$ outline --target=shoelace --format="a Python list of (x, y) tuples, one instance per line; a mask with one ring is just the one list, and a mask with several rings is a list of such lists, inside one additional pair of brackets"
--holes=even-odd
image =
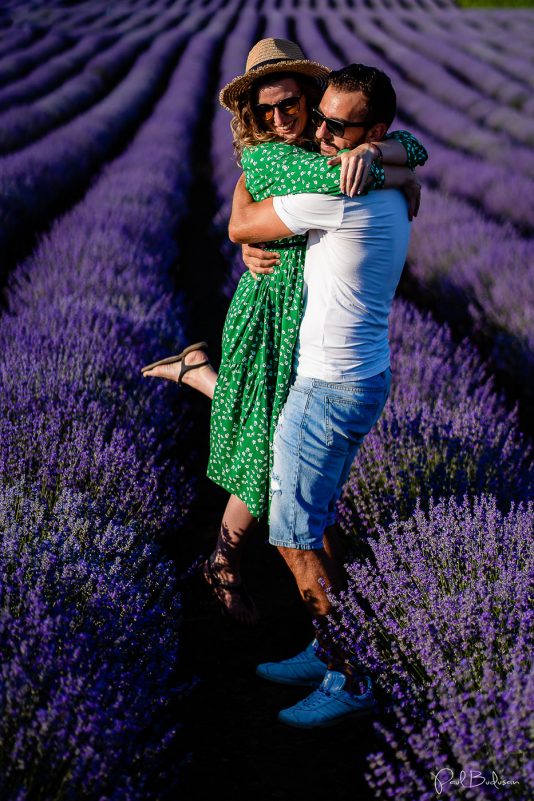
[(321, 695), (329, 697), (331, 696), (331, 692), (328, 690), (320, 687), (307, 697), (300, 702), (300, 706), (312, 709), (322, 703)]

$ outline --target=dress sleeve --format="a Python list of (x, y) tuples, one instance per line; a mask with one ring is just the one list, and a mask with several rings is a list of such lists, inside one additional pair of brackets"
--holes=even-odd
[[(315, 193), (336, 195), (341, 194), (339, 185), (341, 166), (337, 165), (332, 167), (327, 164), (329, 157), (286, 143), (268, 142), (244, 149), (241, 159), (247, 188), (255, 200), (261, 200), (267, 197), (304, 193)], [(411, 133), (402, 130), (393, 132), (385, 137), (401, 142), (407, 152), (407, 165), (412, 169), (425, 163), (428, 156), (427, 151)], [(382, 165), (376, 162), (371, 165), (366, 191), (383, 188), (385, 181), (385, 174)]]
[(393, 139), (401, 143), (406, 150), (407, 158), (406, 166), (413, 170), (418, 166), (422, 166), (428, 158), (428, 154), (424, 146), (410, 132), (403, 130), (399, 130), (386, 134), (385, 139)]
[(242, 164), (245, 174), (247, 188), (255, 200), (260, 200), (266, 197), (302, 193), (341, 194), (339, 186), (340, 176), (340, 164), (330, 168), (327, 163), (328, 157), (305, 150), (299, 147), (282, 143), (264, 143), (243, 151)]
[[(428, 158), (428, 154), (425, 148), (410, 132), (403, 130), (398, 130), (385, 135), (385, 139), (393, 139), (401, 143), (406, 151), (407, 157), (406, 165), (411, 169), (424, 164)], [(370, 169), (366, 185), (366, 191), (384, 188), (385, 183), (385, 172), (382, 164), (378, 162), (373, 162)]]

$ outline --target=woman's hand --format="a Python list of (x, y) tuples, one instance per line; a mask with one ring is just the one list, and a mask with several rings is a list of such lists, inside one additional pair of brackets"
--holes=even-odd
[(328, 160), (328, 165), (333, 166), (341, 163), (340, 187), (341, 191), (351, 197), (364, 193), (367, 179), (372, 164), (380, 155), (377, 146), (371, 143), (364, 143), (350, 151), (341, 153), (334, 157)]
[(253, 246), (246, 244), (242, 245), (242, 258), (247, 268), (256, 280), (256, 274), (272, 274), (274, 271), (274, 267), (280, 264), (278, 253), (265, 250), (265, 245), (261, 243)]
[(401, 188), (406, 197), (408, 204), (408, 217), (411, 222), (417, 215), (420, 207), (421, 189), (421, 184), (414, 172), (410, 170), (411, 175), (407, 177), (406, 181)]

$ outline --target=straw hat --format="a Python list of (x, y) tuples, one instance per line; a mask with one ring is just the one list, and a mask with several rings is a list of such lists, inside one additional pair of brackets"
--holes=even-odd
[(269, 38), (259, 41), (251, 50), (247, 58), (245, 74), (235, 78), (222, 89), (219, 96), (220, 104), (229, 110), (234, 111), (238, 100), (250, 87), (255, 80), (270, 73), (287, 71), (303, 74), (318, 79), (325, 79), (331, 69), (316, 62), (306, 59), (301, 49), (296, 43), (284, 39)]

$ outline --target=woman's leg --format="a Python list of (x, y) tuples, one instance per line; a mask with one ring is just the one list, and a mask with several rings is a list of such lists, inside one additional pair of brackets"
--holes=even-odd
[(258, 524), (257, 518), (253, 517), (244, 502), (232, 494), (229, 499), (223, 517), (216, 546), (210, 558), (210, 568), (204, 568), (204, 578), (211, 586), (218, 599), (226, 608), (229, 614), (241, 623), (251, 624), (258, 621), (258, 611), (253, 601), (235, 589), (218, 585), (212, 581), (230, 585), (241, 585), (241, 575), (240, 570), (243, 547), (250, 534), (255, 530)]
[[(246, 592), (237, 588), (241, 586), (240, 566), (243, 547), (248, 537), (257, 526), (258, 521), (250, 512), (244, 502), (234, 495), (230, 495), (224, 514), (215, 548), (209, 559), (209, 566), (204, 565), (203, 572), (204, 577), (219, 601), (236, 620), (245, 624), (252, 624), (258, 621), (258, 611), (253, 601)], [(212, 399), (218, 374), (210, 364), (206, 364), (196, 369), (186, 372), (181, 379), (184, 383)], [(177, 381), (181, 370), (181, 362), (168, 365), (161, 365), (145, 372), (145, 375)], [(186, 354), (184, 358), (185, 365), (199, 364), (208, 360), (207, 354), (199, 349)]]
[[(206, 364), (196, 369), (187, 371), (181, 379), (181, 383), (186, 384), (212, 399), (217, 378), (217, 373), (214, 369), (211, 364)], [(159, 377), (174, 381), (178, 381), (182, 364), (182, 362), (178, 362), (168, 365), (161, 365), (145, 372), (144, 375), (151, 377)], [(186, 354), (183, 360), (186, 366), (197, 364), (208, 361), (208, 356), (204, 351), (196, 350)]]

